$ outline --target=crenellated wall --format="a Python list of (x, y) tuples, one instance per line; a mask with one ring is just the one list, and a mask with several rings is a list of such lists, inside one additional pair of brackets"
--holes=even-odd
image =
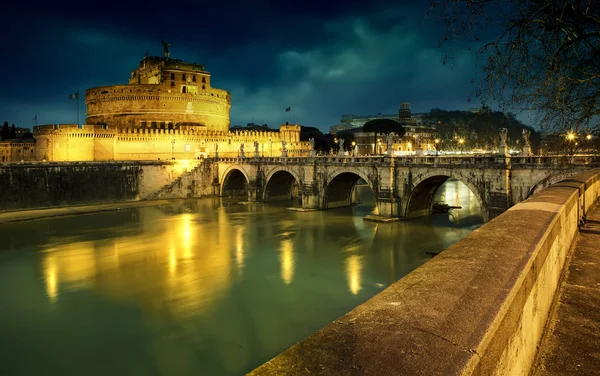
[(293, 129), (288, 129), (284, 132), (252, 131), (227, 132), (206, 130), (182, 130), (142, 128), (129, 128), (117, 129), (96, 125), (84, 125), (80, 127), (73, 124), (66, 125), (47, 125), (34, 127), (34, 136), (36, 140), (35, 160), (44, 161), (100, 161), (123, 160), (140, 160), (195, 159), (214, 156), (217, 151), (220, 157), (238, 157), (243, 143), (245, 156), (254, 156), (254, 141), (258, 143), (259, 156), (277, 157), (282, 155), (282, 136), (292, 141), (286, 143), (289, 156), (297, 156), (308, 155), (310, 146), (308, 142), (299, 142), (299, 126)]

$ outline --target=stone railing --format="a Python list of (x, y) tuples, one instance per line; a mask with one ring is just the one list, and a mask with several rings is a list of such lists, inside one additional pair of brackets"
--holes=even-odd
[(357, 308), (253, 371), (250, 375), (355, 375), (528, 375), (565, 265), (580, 222), (600, 197), (600, 169), (594, 169), (548, 187), (489, 222)]
[(488, 155), (480, 156), (476, 155), (446, 156), (406, 156), (390, 157), (378, 155), (374, 156), (329, 156), (275, 157), (253, 157), (253, 152), (247, 152), (245, 158), (219, 158), (220, 161), (231, 163), (260, 163), (269, 164), (276, 163), (295, 164), (314, 163), (323, 165), (330, 164), (346, 164), (350, 163), (367, 164), (375, 163), (380, 164), (393, 162), (397, 165), (409, 166), (414, 165), (428, 165), (434, 167), (450, 166), (475, 167), (506, 167), (510, 165), (522, 167), (548, 167), (581, 165), (582, 166), (600, 166), (600, 156), (596, 155), (580, 156), (543, 156), (521, 157), (507, 157)]

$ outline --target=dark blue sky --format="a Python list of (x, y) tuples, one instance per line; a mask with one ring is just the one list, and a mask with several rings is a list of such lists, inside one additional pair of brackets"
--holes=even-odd
[(414, 112), (424, 112), (432, 108), (461, 109), (478, 106), (479, 100), (467, 103), (474, 71), (474, 57), (468, 53), (460, 54), (454, 65), (442, 64), (445, 51), (437, 47), (442, 32), (432, 19), (426, 18), (427, 0), (417, 0), (413, 2), (340, 0), (313, 2), (215, 2), (152, 2), (124, 0), (119, 2), (97, 1), (36, 4), (33, 12), (31, 3), (23, 2), (8, 9), (3, 18), (1, 70), (5, 75), (0, 94), (0, 120), (31, 127), (36, 112), (40, 123), (74, 123), (76, 119), (76, 102), (67, 100), (69, 93), (81, 92), (81, 120), (84, 114), (83, 95), (88, 87), (124, 83), (145, 53), (159, 55), (161, 38), (171, 43), (171, 56), (192, 62), (203, 63), (212, 74), (213, 86), (230, 91), (232, 95), (231, 124), (267, 123), (273, 126), (289, 120), (284, 108), (291, 106), (291, 121), (324, 129), (339, 122), (342, 113), (366, 114), (396, 112), (400, 101), (410, 101)]

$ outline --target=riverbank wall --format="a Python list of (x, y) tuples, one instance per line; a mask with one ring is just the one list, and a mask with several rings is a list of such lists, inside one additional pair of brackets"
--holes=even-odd
[(501, 214), (354, 310), (279, 355), (250, 373), (254, 376), (260, 375), (353, 374), (372, 375), (529, 375), (562, 276), (578, 233), (579, 226), (600, 198), (600, 169), (585, 172), (547, 187)]
[(29, 162), (0, 164), (0, 210), (17, 210), (72, 205), (110, 203), (156, 199), (199, 197), (213, 195), (213, 176), (216, 172), (216, 168), (211, 160), (192, 160), (188, 161), (148, 161), (80, 162)]

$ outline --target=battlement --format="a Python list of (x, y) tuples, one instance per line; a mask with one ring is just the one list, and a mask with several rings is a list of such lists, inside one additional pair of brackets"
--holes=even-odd
[(165, 88), (164, 86), (152, 84), (123, 84), (121, 85), (116, 85), (97, 87), (86, 90), (86, 104), (99, 100), (108, 101), (140, 100), (144, 99), (149, 100), (154, 99), (175, 100), (174, 98), (182, 99), (207, 98), (222, 99), (230, 103), (231, 100), (230, 95), (226, 90), (209, 87), (193, 92), (182, 93), (173, 88)]

